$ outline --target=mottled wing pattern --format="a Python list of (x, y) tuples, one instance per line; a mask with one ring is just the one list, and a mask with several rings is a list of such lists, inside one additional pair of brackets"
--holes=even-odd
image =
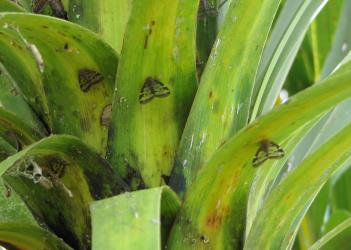
[(257, 167), (263, 163), (268, 159), (276, 159), (284, 157), (285, 153), (283, 149), (277, 144), (273, 142), (268, 140), (264, 140), (263, 142), (262, 140), (260, 146), (253, 159), (252, 163), (253, 167)]
[(168, 87), (163, 84), (163, 83), (156, 79), (154, 79), (153, 89), (154, 91), (154, 95), (158, 97), (167, 97), (170, 93), (170, 91)]
[(283, 149), (278, 145), (275, 143), (271, 141), (269, 141), (268, 153), (267, 154), (269, 159), (275, 159), (284, 157), (285, 153)]
[(169, 88), (165, 86), (162, 82), (155, 78), (149, 77), (144, 81), (144, 84), (140, 92), (139, 97), (139, 102), (142, 104), (148, 103), (150, 101), (155, 97), (167, 97), (170, 93), (170, 92)]
[(154, 97), (153, 91), (151, 85), (145, 84), (143, 85), (145, 86), (143, 86), (139, 95), (139, 102), (142, 104), (149, 103), (147, 102), (151, 101)]
[(90, 87), (90, 86), (99, 82), (103, 80), (103, 78), (102, 74), (96, 71), (88, 69), (80, 69), (78, 73), (78, 78), (80, 87), (82, 91), (87, 91)]

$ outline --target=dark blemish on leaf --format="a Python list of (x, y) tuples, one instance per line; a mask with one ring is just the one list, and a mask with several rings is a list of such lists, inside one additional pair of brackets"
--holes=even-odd
[(68, 43), (65, 43), (64, 46), (64, 50), (68, 50), (69, 48)]
[(228, 141), (225, 140), (223, 141), (222, 141), (219, 147), (221, 147)]
[(225, 221), (225, 217), (228, 215), (230, 210), (229, 207), (222, 207), (224, 208), (216, 209), (207, 217), (207, 218), (206, 222), (207, 226), (214, 228), (218, 227), (223, 223), (221, 222)]
[(64, 5), (62, 4), (61, 0), (35, 0), (33, 4), (32, 9), (34, 13), (41, 13), (44, 8), (46, 4), (49, 4), (52, 14), (52, 16), (63, 19), (67, 20), (67, 13), (64, 9)]
[(186, 180), (184, 175), (184, 171), (183, 173), (180, 168), (176, 167), (179, 166), (181, 166), (181, 164), (178, 158), (176, 158), (175, 163), (175, 167), (173, 167), (173, 170), (172, 170), (169, 182), (169, 186), (171, 186), (174, 191), (179, 194), (180, 193), (184, 193), (185, 191), (186, 184)]
[(146, 35), (144, 42), (144, 49), (147, 49), (148, 43), (148, 41), (149, 35)]
[(55, 17), (63, 19), (68, 20), (67, 13), (64, 9), (64, 6), (61, 0), (49, 0), (49, 5), (52, 11), (52, 15)]
[(110, 123), (111, 123), (112, 113), (112, 105), (110, 104), (105, 106), (101, 115), (100, 120), (101, 125), (108, 127), (109, 127)]
[(162, 174), (164, 175), (161, 176), (165, 183), (166, 184), (168, 184), (170, 180), (170, 176)]
[(34, 0), (36, 1), (32, 2), (32, 11), (35, 13), (39, 13), (43, 10), (44, 6), (48, 3), (48, 0)]
[(44, 174), (45, 176), (45, 171), (47, 171), (48, 176), (54, 177), (61, 178), (64, 176), (66, 170), (66, 166), (71, 165), (63, 159), (56, 156), (50, 156), (45, 158), (46, 164), (48, 167), (44, 169), (43, 175)]
[[(219, 9), (228, 1), (226, 0), (221, 0), (223, 1), (219, 3), (218, 6), (214, 6), (212, 4), (208, 3), (208, 0), (201, 0), (200, 3), (198, 14), (198, 20), (202, 20), (207, 18), (208, 17), (217, 17), (219, 12)], [(211, 5), (213, 6), (209, 6), (210, 5)]]
[(72, 35), (72, 38), (78, 42), (81, 43), (82, 41), (83, 40), (79, 37), (75, 35)]
[(267, 139), (264, 139), (259, 142), (259, 148), (256, 153), (252, 161), (252, 163), (253, 167), (257, 167), (269, 159), (278, 159), (284, 157), (285, 153), (283, 149), (277, 144)]
[(158, 97), (160, 98), (169, 96), (170, 92), (169, 88), (162, 83), (161, 81), (156, 78), (151, 77), (147, 77), (145, 80), (139, 95), (139, 100), (140, 104), (145, 104), (151, 101), (153, 98)]
[(127, 173), (126, 178), (124, 178), (124, 180), (128, 186), (132, 188), (132, 190), (136, 189), (137, 190), (144, 189), (148, 188), (147, 187), (140, 173), (133, 168), (126, 159), (125, 161), (125, 165)]
[(148, 27), (148, 32), (145, 37), (144, 44), (144, 49), (147, 49), (148, 45), (148, 41), (150, 36), (151, 36), (152, 32), (152, 26), (156, 25), (155, 24), (155, 22), (156, 21), (152, 20)]
[(209, 239), (206, 235), (202, 235), (201, 234), (200, 239), (203, 243), (208, 244), (209, 243)]
[(43, 24), (42, 28), (46, 29), (50, 28), (48, 26), (44, 25)]
[(209, 98), (212, 98), (213, 94), (213, 92), (211, 90), (209, 93)]
[(85, 92), (94, 84), (96, 84), (102, 81), (104, 78), (102, 74), (94, 70), (83, 68), (78, 71), (78, 78), (80, 89)]

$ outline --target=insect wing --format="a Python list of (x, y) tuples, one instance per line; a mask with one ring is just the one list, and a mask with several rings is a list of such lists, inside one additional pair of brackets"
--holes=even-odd
[(148, 103), (150, 101), (154, 98), (154, 95), (150, 85), (146, 84), (143, 85), (145, 86), (143, 86), (139, 95), (139, 102), (142, 104)]
[(100, 73), (93, 70), (87, 69), (80, 69), (78, 75), (80, 88), (84, 91), (87, 91), (91, 85), (95, 84), (103, 80), (103, 76)]
[(155, 96), (160, 97), (167, 97), (170, 93), (170, 91), (168, 87), (163, 84), (163, 83), (156, 79), (155, 79), (153, 87), (154, 93)]
[(275, 159), (284, 157), (285, 153), (283, 149), (278, 145), (275, 143), (270, 141), (269, 144), (267, 155), (267, 157), (271, 159)]
[(267, 152), (264, 151), (260, 148), (256, 153), (253, 159), (252, 163), (253, 167), (257, 167), (263, 163), (268, 159), (269, 159)]

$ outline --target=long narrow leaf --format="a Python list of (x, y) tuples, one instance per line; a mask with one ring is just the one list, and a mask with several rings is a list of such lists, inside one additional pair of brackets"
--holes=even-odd
[(308, 29), (309, 25), (322, 8), (326, 4), (327, 0), (297, 0), (291, 0), (286, 2), (284, 8), (281, 12), (274, 29), (268, 42), (263, 55), (255, 85), (254, 99), (253, 100), (250, 121), (254, 120), (259, 116), (271, 110), (280, 92), (282, 86), (291, 66), (305, 34)]
[[(219, 249), (224, 246), (233, 249), (242, 247), (243, 243), (245, 216), (249, 189), (251, 185), (256, 169), (251, 165), (258, 151), (263, 140), (273, 141), (284, 149), (284, 145), (291, 134), (308, 123), (315, 117), (319, 116), (350, 96), (351, 92), (351, 63), (348, 63), (331, 77), (322, 84), (307, 90), (295, 96), (286, 104), (253, 123), (240, 132), (218, 150), (200, 172), (190, 191), (186, 193), (184, 204), (180, 213), (181, 218), (191, 219), (193, 223), (189, 225), (182, 221), (176, 221), (169, 242), (170, 247), (177, 249), (190, 249), (194, 247), (191, 238), (200, 239), (204, 234), (208, 240), (195, 242), (195, 247), (200, 247), (207, 243), (214, 249)], [(270, 167), (273, 162), (268, 160), (262, 167)]]
[(245, 244), (245, 249), (290, 249), (297, 231), (299, 224), (311, 203), (322, 187), (334, 172), (344, 165), (342, 164), (351, 158), (351, 139), (350, 135), (351, 131), (351, 126), (348, 126), (326, 143), (319, 149), (305, 160), (294, 170), (286, 176), (279, 185), (275, 187), (264, 206), (255, 220)]
[[(110, 131), (110, 151), (108, 156), (113, 166), (115, 166), (124, 178), (130, 178), (129, 182), (134, 184), (134, 188), (141, 188), (147, 186), (158, 186), (167, 181), (173, 164), (175, 153), (194, 94), (197, 85), (196, 80), (195, 57), (196, 14), (198, 1), (178, 0), (166, 0), (162, 1), (150, 0), (134, 1), (130, 19), (125, 37), (120, 64), (118, 68), (116, 90), (113, 107), (113, 119)], [(132, 173), (140, 172), (139, 176)], [(165, 8), (169, 11), (159, 11)]]
[(193, 181), (198, 171), (209, 159), (213, 153), (217, 149), (230, 137), (246, 125), (248, 121), (250, 100), (255, 77), (262, 51), (277, 9), (281, 0), (270, 0), (262, 1), (249, 0), (238, 3), (234, 0), (229, 7), (224, 23), (215, 43), (205, 70), (188, 119), (182, 137), (170, 185), (179, 193), (183, 193)]

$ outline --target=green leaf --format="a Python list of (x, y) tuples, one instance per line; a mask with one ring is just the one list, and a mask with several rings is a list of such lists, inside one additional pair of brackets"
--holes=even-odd
[(337, 209), (337, 210), (331, 212), (327, 221), (323, 227), (323, 236), (332, 230), (339, 225), (339, 224), (348, 219), (351, 217), (351, 213), (349, 211), (341, 209)]
[(317, 17), (311, 24), (303, 43), (299, 50), (288, 76), (284, 86), (288, 91), (290, 96), (320, 80), (320, 74), (324, 63), (333, 43), (343, 1), (328, 1), (326, 5)]
[(2, 56), (0, 61), (23, 94), (26, 100), (51, 130), (55, 134), (69, 134), (77, 136), (103, 154), (106, 150), (108, 121), (103, 122), (110, 117), (103, 118), (105, 111), (111, 107), (115, 76), (117, 67), (117, 56), (112, 48), (99, 39), (96, 35), (76, 25), (57, 19), (43, 16), (28, 14), (14, 14), (6, 13), (0, 16), (0, 47)]
[(25, 123), (21, 118), (14, 115), (13, 113), (9, 112), (2, 108), (0, 108), (0, 136), (2, 137), (9, 143), (17, 150), (21, 149), (24, 145), (29, 145), (45, 136), (45, 133), (36, 127), (32, 127)]
[(255, 84), (254, 97), (251, 109), (250, 121), (254, 120), (261, 115), (266, 113), (271, 110), (280, 92), (280, 90), (289, 71), (298, 50), (308, 29), (309, 25), (313, 20), (313, 19), (327, 2), (326, 0), (288, 0), (281, 12), (265, 48)]
[(25, 202), (37, 220), (45, 225), (75, 248), (88, 248), (90, 244), (90, 218), (88, 206), (91, 201), (115, 195), (125, 191), (127, 187), (107, 162), (89, 147), (76, 138), (71, 136), (51, 136), (26, 148), (20, 152), (8, 158), (0, 163), (0, 174), (6, 182)]
[(181, 195), (193, 181), (198, 171), (209, 159), (212, 155), (228, 138), (247, 125), (252, 90), (254, 81), (264, 44), (266, 40), (277, 9), (281, 0), (273, 0), (261, 1), (250, 0), (242, 2), (233, 1), (229, 7), (225, 20), (219, 33), (204, 72), (181, 140), (170, 185)]
[[(335, 134), (351, 122), (349, 112), (350, 101), (346, 101), (339, 105), (325, 116), (311, 131), (304, 141), (298, 147), (292, 156), (294, 160), (291, 162), (293, 166), (297, 165), (305, 156), (316, 149), (321, 145), (329, 138)], [(350, 41), (347, 23), (350, 21), (349, 11), (351, 7), (351, 3), (349, 1), (345, 1), (343, 7), (340, 19), (335, 36), (335, 42), (332, 49), (329, 54), (321, 75), (322, 78), (350, 60), (350, 54), (345, 57), (345, 51), (341, 51), (342, 45), (351, 43)], [(315, 208), (321, 212), (316, 214), (316, 211), (309, 212), (306, 216), (306, 220), (309, 220), (317, 235), (318, 235), (321, 230), (320, 226), (322, 225), (323, 220), (320, 216), (321, 213), (323, 214), (327, 208), (326, 198), (317, 198), (311, 209)]]
[(349, 53), (351, 46), (351, 34), (349, 25), (351, 18), (349, 14), (351, 10), (351, 5), (350, 1), (344, 1), (341, 9), (342, 11), (340, 19), (338, 25), (337, 30), (333, 44), (333, 46), (327, 58), (322, 70), (321, 77), (327, 77), (330, 73), (334, 71), (337, 66), (345, 56)]
[(25, 9), (24, 9), (18, 5), (13, 2), (9, 0), (0, 0), (0, 12), (25, 12)]
[(291, 247), (299, 225), (308, 208), (322, 187), (334, 172), (340, 168), (351, 156), (351, 137), (349, 136), (351, 131), (351, 126), (348, 126), (327, 142), (320, 147), (317, 151), (305, 159), (297, 168), (292, 171), (277, 185), (268, 198), (262, 209), (259, 213), (254, 222), (245, 244), (245, 249), (285, 249)]
[[(213, 249), (220, 249), (225, 246), (231, 249), (236, 249), (243, 246), (244, 227), (248, 194), (252, 181), (257, 169), (252, 167), (252, 162), (263, 140), (273, 141), (284, 149), (289, 139), (296, 131), (350, 96), (351, 92), (351, 63), (348, 63), (322, 84), (310, 88), (291, 98), (289, 102), (266, 115), (248, 126), (231, 139), (217, 151), (208, 163), (203, 167), (192, 186), (186, 194), (184, 203), (179, 216), (193, 221), (192, 226), (177, 221), (173, 227), (169, 242), (169, 246), (175, 249), (191, 249), (209, 244)], [(209, 242), (198, 241), (194, 246), (188, 238), (193, 238), (197, 239), (202, 235), (207, 235)], [(270, 160), (258, 167), (271, 167), (275, 160)], [(263, 237), (259, 236), (256, 240)]]
[(332, 250), (336, 249), (340, 250), (349, 249), (350, 242), (351, 228), (351, 218), (348, 219), (341, 223), (328, 233), (325, 235), (309, 248), (311, 250)]
[(5, 159), (10, 155), (14, 154), (16, 151), (16, 149), (10, 144), (4, 138), (0, 137), (0, 161), (1, 161)]
[(118, 52), (120, 52), (122, 48), (124, 33), (129, 16), (132, 4), (132, 0), (106, 0), (102, 1), (90, 0), (70, 0), (68, 7), (68, 19), (72, 22), (74, 22), (90, 29), (100, 34), (102, 38), (106, 41)]
[(180, 201), (174, 192), (166, 186), (162, 187), (127, 193), (114, 197), (92, 203), (91, 207), (92, 219), (93, 241), (93, 249), (126, 249), (131, 250), (146, 249), (161, 250), (165, 244), (170, 228), (180, 207)]
[(38, 225), (30, 211), (25, 204), (21, 199), (9, 186), (4, 184), (2, 180), (0, 180), (0, 223), (15, 223), (30, 224), (34, 226), (38, 226)]
[(41, 228), (26, 224), (22, 223), (0, 223), (0, 245), (8, 249), (17, 249), (36, 250), (40, 249), (61, 250), (66, 250), (73, 249), (63, 242), (63, 240), (58, 238), (48, 231)]
[[(113, 119), (110, 131), (110, 153), (108, 157), (110, 161), (124, 178), (128, 178), (134, 189), (148, 186), (152, 187), (161, 185), (169, 177), (180, 138), (196, 88), (195, 54), (196, 16), (198, 1), (178, 0), (168, 0), (162, 1), (146, 0), (144, 1), (134, 1), (128, 26), (124, 41), (120, 64), (118, 68), (116, 91), (114, 98), (113, 111)], [(168, 11), (159, 11), (165, 9)]]
[(21, 123), (25, 123), (28, 126), (44, 135), (48, 133), (43, 125), (38, 119), (36, 115), (32, 109), (25, 100), (19, 89), (16, 86), (15, 82), (8, 73), (0, 62), (0, 108), (2, 108), (18, 117), (21, 121)]

